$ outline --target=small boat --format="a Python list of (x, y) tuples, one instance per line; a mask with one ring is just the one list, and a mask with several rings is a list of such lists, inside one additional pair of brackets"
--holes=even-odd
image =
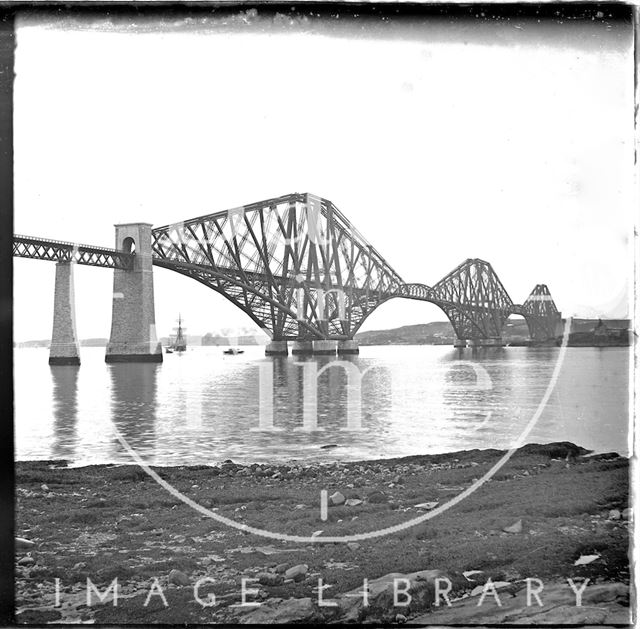
[(223, 350), (223, 354), (230, 355), (236, 355), (244, 353), (244, 350), (237, 348), (230, 348)]
[(174, 350), (170, 347), (166, 347), (165, 350), (166, 353), (169, 354), (173, 353)]

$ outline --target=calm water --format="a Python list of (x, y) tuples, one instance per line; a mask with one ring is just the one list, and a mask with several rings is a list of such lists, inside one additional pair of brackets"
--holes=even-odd
[[(156, 465), (213, 464), (228, 458), (241, 462), (300, 459), (311, 461), (377, 458), (475, 448), (509, 447), (533, 415), (549, 381), (559, 350), (555, 348), (515, 348), (487, 349), (475, 354), (443, 346), (362, 347), (360, 355), (347, 360), (361, 372), (371, 367), (362, 379), (360, 397), (355, 379), (349, 386), (344, 368), (326, 368), (317, 381), (317, 431), (302, 431), (304, 409), (313, 417), (313, 396), (303, 396), (304, 369), (299, 358), (265, 359), (262, 347), (248, 347), (242, 356), (224, 356), (220, 347), (193, 347), (183, 354), (166, 355), (162, 365), (140, 364), (105, 365), (103, 348), (82, 348), (82, 367), (48, 367), (48, 349), (16, 349), (14, 363), (16, 459), (65, 459), (78, 464), (132, 461), (114, 435), (113, 424), (143, 458)], [(569, 348), (554, 393), (526, 442), (571, 441), (590, 449), (628, 454), (629, 410), (629, 350), (624, 348)], [(262, 371), (262, 398), (272, 400), (274, 431), (258, 430)], [(350, 396), (352, 412), (361, 398), (362, 431), (346, 431)], [(302, 359), (320, 369), (336, 358), (317, 357)], [(272, 388), (265, 377), (271, 365)], [(326, 444), (338, 444), (338, 448), (320, 449)]]

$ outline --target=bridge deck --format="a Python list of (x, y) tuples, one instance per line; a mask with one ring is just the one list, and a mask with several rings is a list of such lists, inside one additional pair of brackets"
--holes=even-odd
[(27, 258), (51, 261), (72, 263), (108, 268), (115, 268), (128, 270), (132, 268), (135, 254), (108, 248), (98, 247), (48, 239), (19, 235), (13, 235), (13, 256)]

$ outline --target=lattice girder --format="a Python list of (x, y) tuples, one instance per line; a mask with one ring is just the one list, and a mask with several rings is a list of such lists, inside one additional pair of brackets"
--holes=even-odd
[(513, 310), (513, 302), (491, 266), (488, 262), (478, 259), (468, 259), (443, 278), (432, 288), (430, 301), (441, 306), (451, 321), (459, 339), (488, 338), (501, 338), (504, 323)]
[[(348, 221), (330, 201), (308, 194), (293, 194), (157, 228), (152, 231), (154, 262), (168, 268), (185, 263), (209, 270), (219, 278), (225, 278), (235, 286), (226, 296), (249, 314), (253, 304), (260, 303), (259, 319), (273, 339), (314, 338), (352, 338), (353, 331), (367, 314), (402, 283), (401, 278)], [(225, 289), (218, 280), (203, 282), (222, 293)]]
[(13, 256), (27, 258), (108, 268), (114, 268), (127, 270), (133, 268), (135, 254), (111, 249), (54, 240), (37, 238), (19, 235), (13, 235)]
[(543, 342), (554, 340), (559, 333), (559, 326), (561, 322), (561, 314), (558, 310), (552, 298), (547, 285), (543, 284), (538, 284), (534, 288), (525, 302), (520, 308), (520, 312), (524, 317), (528, 326), (531, 340), (538, 342)]

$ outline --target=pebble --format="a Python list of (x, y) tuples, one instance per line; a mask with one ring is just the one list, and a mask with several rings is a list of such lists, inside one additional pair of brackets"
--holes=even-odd
[(35, 563), (35, 562), (34, 558), (28, 555), (20, 559), (17, 563), (20, 565), (31, 565)]
[(176, 569), (172, 569), (169, 574), (168, 578), (168, 582), (180, 586), (185, 586), (190, 584), (190, 581), (188, 577), (185, 573), (181, 571)]
[(348, 548), (353, 551), (357, 550), (360, 548), (360, 544), (356, 542), (348, 542), (347, 545)]
[(35, 542), (25, 538), (18, 537), (15, 539), (15, 543), (16, 549), (20, 550), (33, 548), (35, 546)]
[(373, 491), (367, 498), (368, 502), (371, 503), (382, 503), (387, 501), (387, 499), (386, 495), (379, 491)]
[(426, 503), (422, 503), (415, 505), (415, 508), (423, 510), (429, 510), (433, 509), (438, 506), (439, 502), (424, 502)]
[(617, 509), (613, 509), (609, 511), (609, 514), (608, 519), (611, 520), (620, 520), (621, 518), (621, 512)]
[(341, 492), (337, 491), (329, 497), (329, 501), (331, 505), (336, 506), (337, 506), (341, 505), (345, 503), (345, 497)]
[(632, 515), (631, 509), (629, 508), (625, 508), (622, 512), (621, 514), (623, 519), (627, 520), (631, 519)]
[(284, 578), (282, 574), (274, 573), (259, 573), (257, 576), (258, 581), (261, 585), (270, 586), (276, 586), (281, 584), (284, 582)]
[(288, 569), (287, 569), (284, 575), (285, 579), (292, 579), (295, 581), (299, 581), (303, 580), (308, 570), (308, 565), (304, 564), (300, 564)]
[(350, 507), (353, 506), (357, 506), (363, 504), (363, 501), (359, 499), (355, 498), (350, 498), (345, 501), (345, 505)]
[(516, 534), (522, 532), (523, 528), (523, 526), (522, 519), (521, 519), (509, 526), (505, 527), (502, 529), (504, 532)]
[(285, 573), (288, 568), (288, 564), (286, 563), (282, 563), (275, 566), (275, 572), (279, 574), (281, 574)]

